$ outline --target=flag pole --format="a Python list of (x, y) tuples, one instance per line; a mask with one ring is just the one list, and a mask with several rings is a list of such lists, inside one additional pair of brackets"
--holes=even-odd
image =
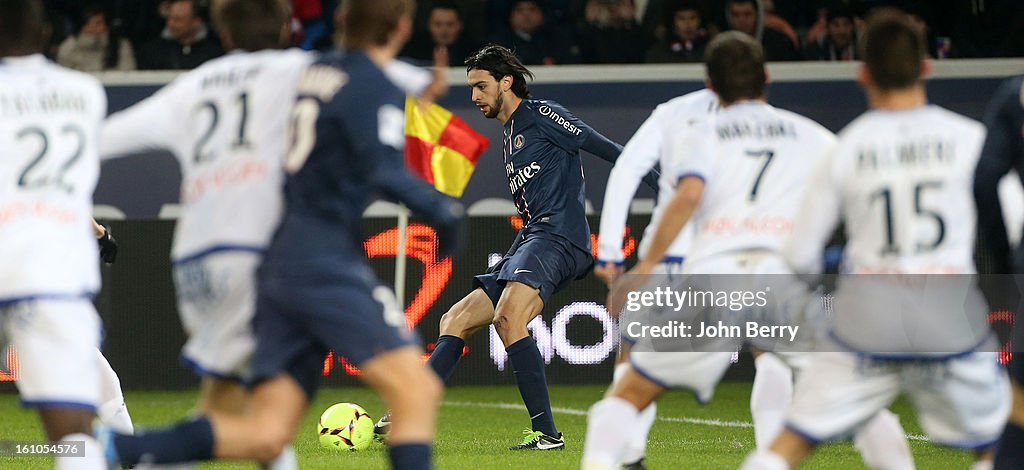
[(394, 286), (396, 298), (398, 304), (404, 314), (406, 310), (406, 306), (404, 300), (407, 261), (406, 256), (406, 244), (409, 215), (409, 210), (404, 204), (398, 203), (397, 225), (398, 231), (398, 245), (396, 253), (395, 270), (395, 279)]

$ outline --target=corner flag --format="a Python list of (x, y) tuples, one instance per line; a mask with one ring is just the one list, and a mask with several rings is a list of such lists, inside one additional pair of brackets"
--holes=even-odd
[(475, 131), (460, 118), (438, 105), (432, 103), (425, 109), (421, 108), (414, 97), (407, 97), (405, 106), (406, 122), (406, 136), (405, 159), (407, 168), (422, 179), (434, 185), (437, 190), (456, 198), (461, 196), (480, 156), (488, 146), (490, 140)]

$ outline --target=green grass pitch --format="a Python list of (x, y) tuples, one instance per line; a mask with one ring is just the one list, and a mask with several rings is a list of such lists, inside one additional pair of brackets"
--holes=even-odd
[[(566, 437), (567, 445), (564, 451), (532, 451), (510, 452), (507, 447), (517, 443), (522, 429), (528, 427), (528, 419), (514, 384), (498, 387), (460, 387), (447, 389), (441, 409), (435, 457), (436, 467), (442, 469), (571, 469), (579, 466), (586, 423), (585, 411), (604, 393), (604, 386), (552, 386), (551, 393), (557, 424)], [(722, 383), (710, 405), (700, 406), (688, 393), (672, 392), (660, 399), (657, 421), (651, 432), (648, 449), (648, 462), (651, 469), (707, 469), (736, 468), (753, 447), (754, 441), (749, 412), (750, 383)], [(301, 469), (334, 469), (339, 468), (388, 469), (386, 449), (377, 442), (367, 451), (342, 453), (320, 448), (315, 432), (316, 421), (322, 411), (336, 402), (354, 402), (364, 407), (376, 421), (384, 406), (373, 393), (363, 388), (321, 389), (306, 417), (295, 443)], [(172, 422), (185, 415), (194, 402), (195, 392), (129, 392), (127, 402), (136, 425), (151, 427)], [(972, 459), (968, 453), (939, 448), (924, 441), (911, 409), (904, 400), (893, 407), (912, 439), (911, 446), (919, 469), (968, 468)], [(40, 441), (42, 433), (34, 412), (20, 408), (15, 394), (0, 394), (0, 440)], [(843, 443), (824, 446), (804, 468), (821, 469), (859, 469), (864, 467), (851, 445)], [(0, 457), (0, 468), (24, 470), (52, 468), (52, 460), (44, 458), (22, 458)], [(258, 468), (253, 464), (230, 463), (204, 464), (203, 469)], [(607, 429), (608, 433), (619, 433), (618, 429)]]

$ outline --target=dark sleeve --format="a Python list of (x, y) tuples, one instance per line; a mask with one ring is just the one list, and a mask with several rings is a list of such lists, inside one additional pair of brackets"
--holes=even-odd
[[(405, 167), (402, 146), (404, 139), (404, 113), (396, 98), (393, 103), (375, 97), (382, 93), (365, 90), (352, 99), (347, 108), (354, 110), (348, 119), (343, 119), (345, 130), (352, 145), (353, 164), (371, 186), (389, 199), (405, 204), (414, 214), (424, 217), (430, 225), (436, 226), (454, 223), (462, 212), (461, 205), (453, 199), (439, 192), (435, 188), (412, 175)], [(395, 96), (401, 95), (395, 90)]]
[(617, 158), (623, 147), (603, 136), (565, 108), (553, 101), (542, 101), (537, 108), (537, 123), (542, 130), (553, 143), (569, 152), (574, 153), (582, 149), (587, 151), (609, 162), (614, 162)]
[(604, 160), (614, 164), (624, 147), (608, 139), (593, 129), (589, 129), (590, 131), (581, 146), (582, 149)]
[(1011, 253), (998, 192), (999, 181), (1012, 169), (1021, 151), (1020, 123), (1021, 107), (1021, 78), (1007, 80), (990, 103), (985, 118), (987, 134), (975, 173), (973, 187), (977, 211), (979, 235), (989, 250), (994, 262), (995, 273), (1011, 273)]

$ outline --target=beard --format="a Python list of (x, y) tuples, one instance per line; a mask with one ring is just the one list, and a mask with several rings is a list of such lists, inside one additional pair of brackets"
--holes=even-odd
[(485, 113), (485, 117), (489, 119), (495, 119), (503, 105), (503, 95), (499, 92), (495, 99), (494, 105), (492, 105), (487, 113)]

